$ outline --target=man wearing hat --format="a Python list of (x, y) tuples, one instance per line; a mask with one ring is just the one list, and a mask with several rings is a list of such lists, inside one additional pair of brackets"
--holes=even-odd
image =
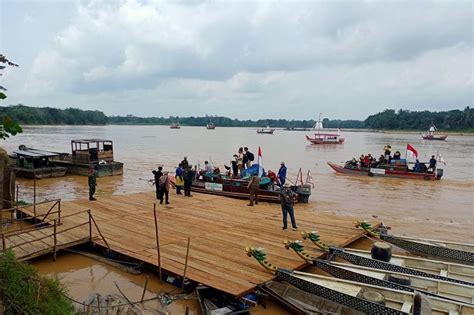
[(159, 196), (160, 204), (163, 204), (163, 200), (165, 196), (165, 203), (168, 204), (169, 204), (169, 195), (170, 183), (167, 170), (165, 171), (159, 180)]
[(284, 186), (286, 181), (287, 167), (286, 167), (284, 162), (281, 162), (281, 165), (278, 172), (278, 178), (280, 187), (282, 187)]
[(95, 201), (96, 199), (94, 196), (96, 189), (96, 170), (91, 166), (89, 170), (88, 178), (89, 194), (89, 200), (91, 201)]
[(287, 216), (289, 213), (293, 231), (297, 229), (296, 223), (294, 215), (294, 204), (297, 194), (290, 189), (289, 184), (286, 184), (281, 188), (280, 193), (280, 200), (282, 209), (283, 223), (283, 230), (287, 230)]

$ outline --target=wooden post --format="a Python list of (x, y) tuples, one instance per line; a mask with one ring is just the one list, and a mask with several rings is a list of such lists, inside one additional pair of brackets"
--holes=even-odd
[(36, 224), (36, 174), (34, 170), (33, 173), (34, 180), (33, 195), (34, 193), (33, 200), (33, 208), (34, 212), (35, 222)]
[(186, 276), (187, 267), (188, 263), (188, 259), (190, 246), (190, 237), (188, 237), (187, 245), (187, 249), (186, 253), (184, 269), (182, 281), (182, 288), (181, 286), (182, 291), (184, 291), (184, 287)]
[(145, 279), (145, 284), (143, 290), (141, 298), (141, 303), (143, 303), (143, 302), (147, 288), (148, 283), (148, 279), (149, 279), (147, 275)]
[(156, 207), (156, 203), (154, 203), (154, 214), (155, 230), (156, 238), (157, 252), (157, 256), (159, 275), (160, 283), (162, 283), (162, 278), (161, 259), (160, 254), (159, 235), (159, 231), (157, 218)]
[(57, 224), (56, 219), (53, 220), (54, 224), (53, 227), (54, 247), (53, 260), (56, 261), (57, 247)]
[(15, 197), (16, 201), (17, 206), (18, 205), (19, 197), (19, 186), (17, 183), (16, 188), (16, 199)]
[(89, 222), (89, 231), (90, 241), (92, 241), (92, 223), (91, 210), (89, 209), (86, 211), (88, 212)]
[(60, 226), (61, 222), (60, 224), (61, 216), (61, 199), (59, 199), (58, 204), (58, 223)]
[(2, 234), (2, 250), (5, 251), (6, 249), (6, 243), (5, 236), (2, 232), (1, 236)]

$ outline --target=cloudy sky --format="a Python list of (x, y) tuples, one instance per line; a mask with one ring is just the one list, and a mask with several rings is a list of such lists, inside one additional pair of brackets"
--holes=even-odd
[(8, 89), (8, 97), (1, 105), (21, 103), (36, 106), (71, 107), (101, 110), (110, 115), (170, 116), (217, 115), (240, 118), (272, 118), (309, 119), (317, 117), (320, 111), (328, 118), (363, 119), (370, 114), (389, 108), (445, 110), (473, 105), (473, 1), (262, 1), (230, 0), (224, 1), (86, 0), (53, 1), (0, 0), (0, 51), (21, 67), (7, 70), (1, 80)]

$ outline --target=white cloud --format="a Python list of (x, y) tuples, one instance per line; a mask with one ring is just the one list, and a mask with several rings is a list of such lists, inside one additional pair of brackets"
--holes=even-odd
[[(34, 60), (23, 81), (17, 79), (14, 84), (24, 92), (22, 96), (12, 98), (27, 104), (88, 107), (93, 106), (112, 114), (172, 115), (179, 109), (185, 114), (218, 114), (245, 117), (275, 117), (306, 118), (322, 111), (335, 118), (360, 118), (389, 106), (410, 108), (418, 103), (434, 109), (443, 109), (442, 105), (459, 106), (472, 105), (472, 2), (453, 3), (420, 1), (414, 2), (230, 2), (199, 1), (193, 2), (123, 0), (110, 2), (98, 1), (78, 2), (75, 17), (44, 46)], [(32, 34), (43, 30), (32, 28)]]

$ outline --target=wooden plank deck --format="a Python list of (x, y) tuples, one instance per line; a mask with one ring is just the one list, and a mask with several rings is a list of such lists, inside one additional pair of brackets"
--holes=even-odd
[[(321, 217), (312, 205), (295, 205), (296, 220), (299, 227), (299, 231), (282, 230), (280, 205), (261, 203), (254, 207), (248, 207), (246, 201), (196, 193), (192, 198), (171, 194), (171, 204), (167, 206), (157, 204), (162, 269), (179, 275), (183, 274), (187, 240), (187, 236), (191, 237), (191, 243), (186, 277), (188, 278), (239, 297), (251, 290), (258, 284), (271, 279), (272, 275), (264, 270), (254, 259), (247, 257), (244, 250), (245, 246), (260, 246), (266, 248), (268, 259), (278, 267), (296, 269), (304, 267), (304, 262), (292, 252), (284, 248), (283, 241), (290, 239), (301, 239), (300, 232), (306, 230), (317, 230), (325, 243), (344, 246), (362, 237), (362, 231), (355, 228), (351, 218), (337, 216)], [(86, 200), (61, 201), (61, 211), (63, 216), (90, 208), (101, 231), (112, 250), (147, 263), (157, 266), (157, 257), (153, 208), (153, 204), (156, 200), (153, 192), (131, 194), (103, 197), (93, 202)], [(64, 225), (73, 225), (84, 221), (87, 217), (87, 213), (61, 219)], [(322, 255), (309, 242), (305, 243), (307, 249), (315, 255)], [(37, 206), (37, 212), (48, 211), (48, 204)], [(97, 238), (94, 242), (105, 247), (103, 240)], [(97, 231), (93, 228), (95, 236)]]

